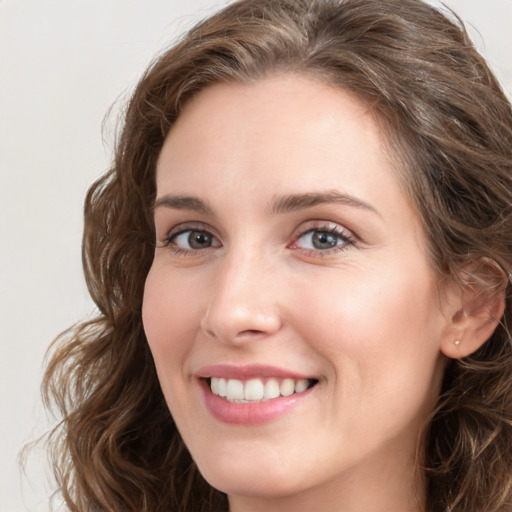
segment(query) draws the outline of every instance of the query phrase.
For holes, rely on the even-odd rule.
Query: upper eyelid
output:
[[[350,229],[339,222],[322,219],[311,219],[302,222],[291,232],[290,237],[295,240],[309,232],[314,231],[321,231],[323,230],[337,233],[342,236],[344,235],[349,239],[359,240],[359,237]],[[177,236],[183,232],[196,230],[206,232],[220,241],[223,239],[217,230],[207,223],[200,221],[185,221],[174,225],[160,236],[160,242],[167,246],[170,242],[170,239]]]
[[[203,231],[208,233],[217,240],[220,240],[219,236],[214,232],[214,230],[204,223],[199,221],[184,221],[186,222],[178,223],[169,229],[164,231],[160,236],[156,228],[156,248],[167,248],[171,245],[172,241],[171,239],[176,237],[188,231]]]
[[[323,233],[327,233],[347,242],[355,241],[355,237],[349,232],[344,230],[330,229],[321,229],[323,228],[318,229],[312,228],[314,229],[309,229],[305,231],[294,237],[295,241],[299,240],[305,236],[316,232]]]
[[[165,231],[165,237],[169,238],[183,232],[196,230],[199,231],[204,231],[209,233],[217,237],[217,232],[212,227],[205,223],[200,221],[187,221],[176,224],[169,229]]]
[[[177,248],[173,249],[173,252],[178,253],[191,253],[189,254],[198,253],[201,251],[213,248],[218,249],[222,244],[218,237],[209,231],[201,228],[195,228],[189,226],[182,229],[177,229],[173,231],[175,228],[168,232],[168,233],[161,241],[161,245],[158,245],[158,240],[156,248],[163,249],[171,248],[176,238],[184,233],[196,231],[208,233],[211,237],[219,242],[219,246],[214,245],[201,249],[187,249]]]
[[[316,219],[302,221],[292,232],[292,236],[296,236],[312,230],[331,230],[334,228],[340,231],[352,234],[354,232],[338,222]],[[207,223],[200,221],[184,221],[175,225],[166,231],[166,236],[172,236],[180,232],[195,229],[208,232],[215,236],[219,236],[218,231]]]
[[[311,231],[336,231],[342,234],[346,234],[351,237],[356,237],[353,231],[338,222],[321,220],[312,220],[300,224],[294,231],[294,238],[305,234]]]

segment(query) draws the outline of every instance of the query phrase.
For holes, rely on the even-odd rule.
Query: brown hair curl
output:
[[[42,388],[47,405],[55,403],[63,418],[50,437],[56,478],[67,506],[73,511],[157,512],[170,511],[216,511],[228,508],[225,496],[204,483],[182,442],[165,403],[142,327],[141,310],[144,282],[153,260],[154,232],[151,208],[155,196],[154,171],[163,142],[186,101],[210,84],[226,81],[247,83],[281,71],[310,75],[356,93],[384,123],[389,133],[389,144],[401,165],[401,179],[423,221],[433,264],[440,276],[459,279],[463,286],[479,276],[464,273],[470,262],[493,262],[510,297],[512,266],[512,109],[491,72],[474,48],[461,24],[419,0],[240,0],[192,29],[182,40],[153,63],[141,79],[128,106],[112,169],[92,186],[86,198],[83,258],[88,288],[101,314],[64,334],[54,344]],[[512,348],[509,327],[512,317],[512,302],[507,299],[505,315],[493,335],[480,350],[463,360],[453,360],[447,367],[442,394],[428,428],[425,464],[428,512],[502,512],[512,509]]]

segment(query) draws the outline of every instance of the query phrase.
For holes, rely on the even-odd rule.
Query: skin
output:
[[[264,511],[410,512],[424,510],[424,481],[415,467],[415,452],[421,429],[438,396],[444,364],[440,346],[455,338],[449,307],[440,299],[419,219],[399,183],[396,166],[386,151],[378,123],[355,96],[311,79],[279,74],[252,85],[218,84],[205,89],[187,105],[166,140],[157,167],[156,247],[154,262],[146,281],[142,318],[165,398],[184,440],[207,482],[228,494],[231,512]],[[195,375],[199,368],[214,364],[262,364],[276,366],[319,379],[309,395],[284,416],[263,425],[229,425],[214,419],[205,406]],[[268,206],[284,195],[322,193],[346,194],[365,204],[328,202],[276,212]],[[324,249],[312,244],[311,234],[334,229],[334,248]],[[211,235],[211,244],[191,249],[186,229]],[[192,204],[171,205],[163,199],[169,195],[198,198],[209,211]]]

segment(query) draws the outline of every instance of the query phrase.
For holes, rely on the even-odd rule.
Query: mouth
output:
[[[283,397],[289,397],[293,395],[303,393],[310,389],[318,383],[318,379],[292,378],[252,378],[245,380],[231,378],[215,377],[208,377],[205,380],[213,394],[227,401],[227,402],[245,404],[265,402],[271,400]]]
[[[201,368],[195,374],[206,408],[215,419],[225,424],[234,424],[238,426],[247,426],[273,423],[283,416],[289,414],[295,409],[304,407],[312,403],[310,398],[315,392],[319,379],[302,374],[295,373],[286,369],[277,367],[257,364],[249,365],[229,365],[221,364]]]

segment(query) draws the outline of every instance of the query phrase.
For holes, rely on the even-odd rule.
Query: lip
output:
[[[206,408],[215,419],[223,423],[235,425],[259,425],[273,422],[290,412],[297,406],[306,400],[317,386],[311,387],[303,392],[264,401],[251,403],[232,403],[216,395],[212,392],[206,379],[210,377],[245,380],[253,378],[281,378],[306,379],[310,377],[291,372],[280,368],[262,365],[237,366],[227,365],[215,365],[202,368],[195,374],[197,379]]]
[[[203,367],[195,373],[196,376],[203,379],[213,377],[231,379],[247,380],[253,378],[291,378],[296,380],[303,379],[313,379],[317,377],[298,374],[282,368],[265,365],[254,364],[252,365],[234,365],[220,364]]]

